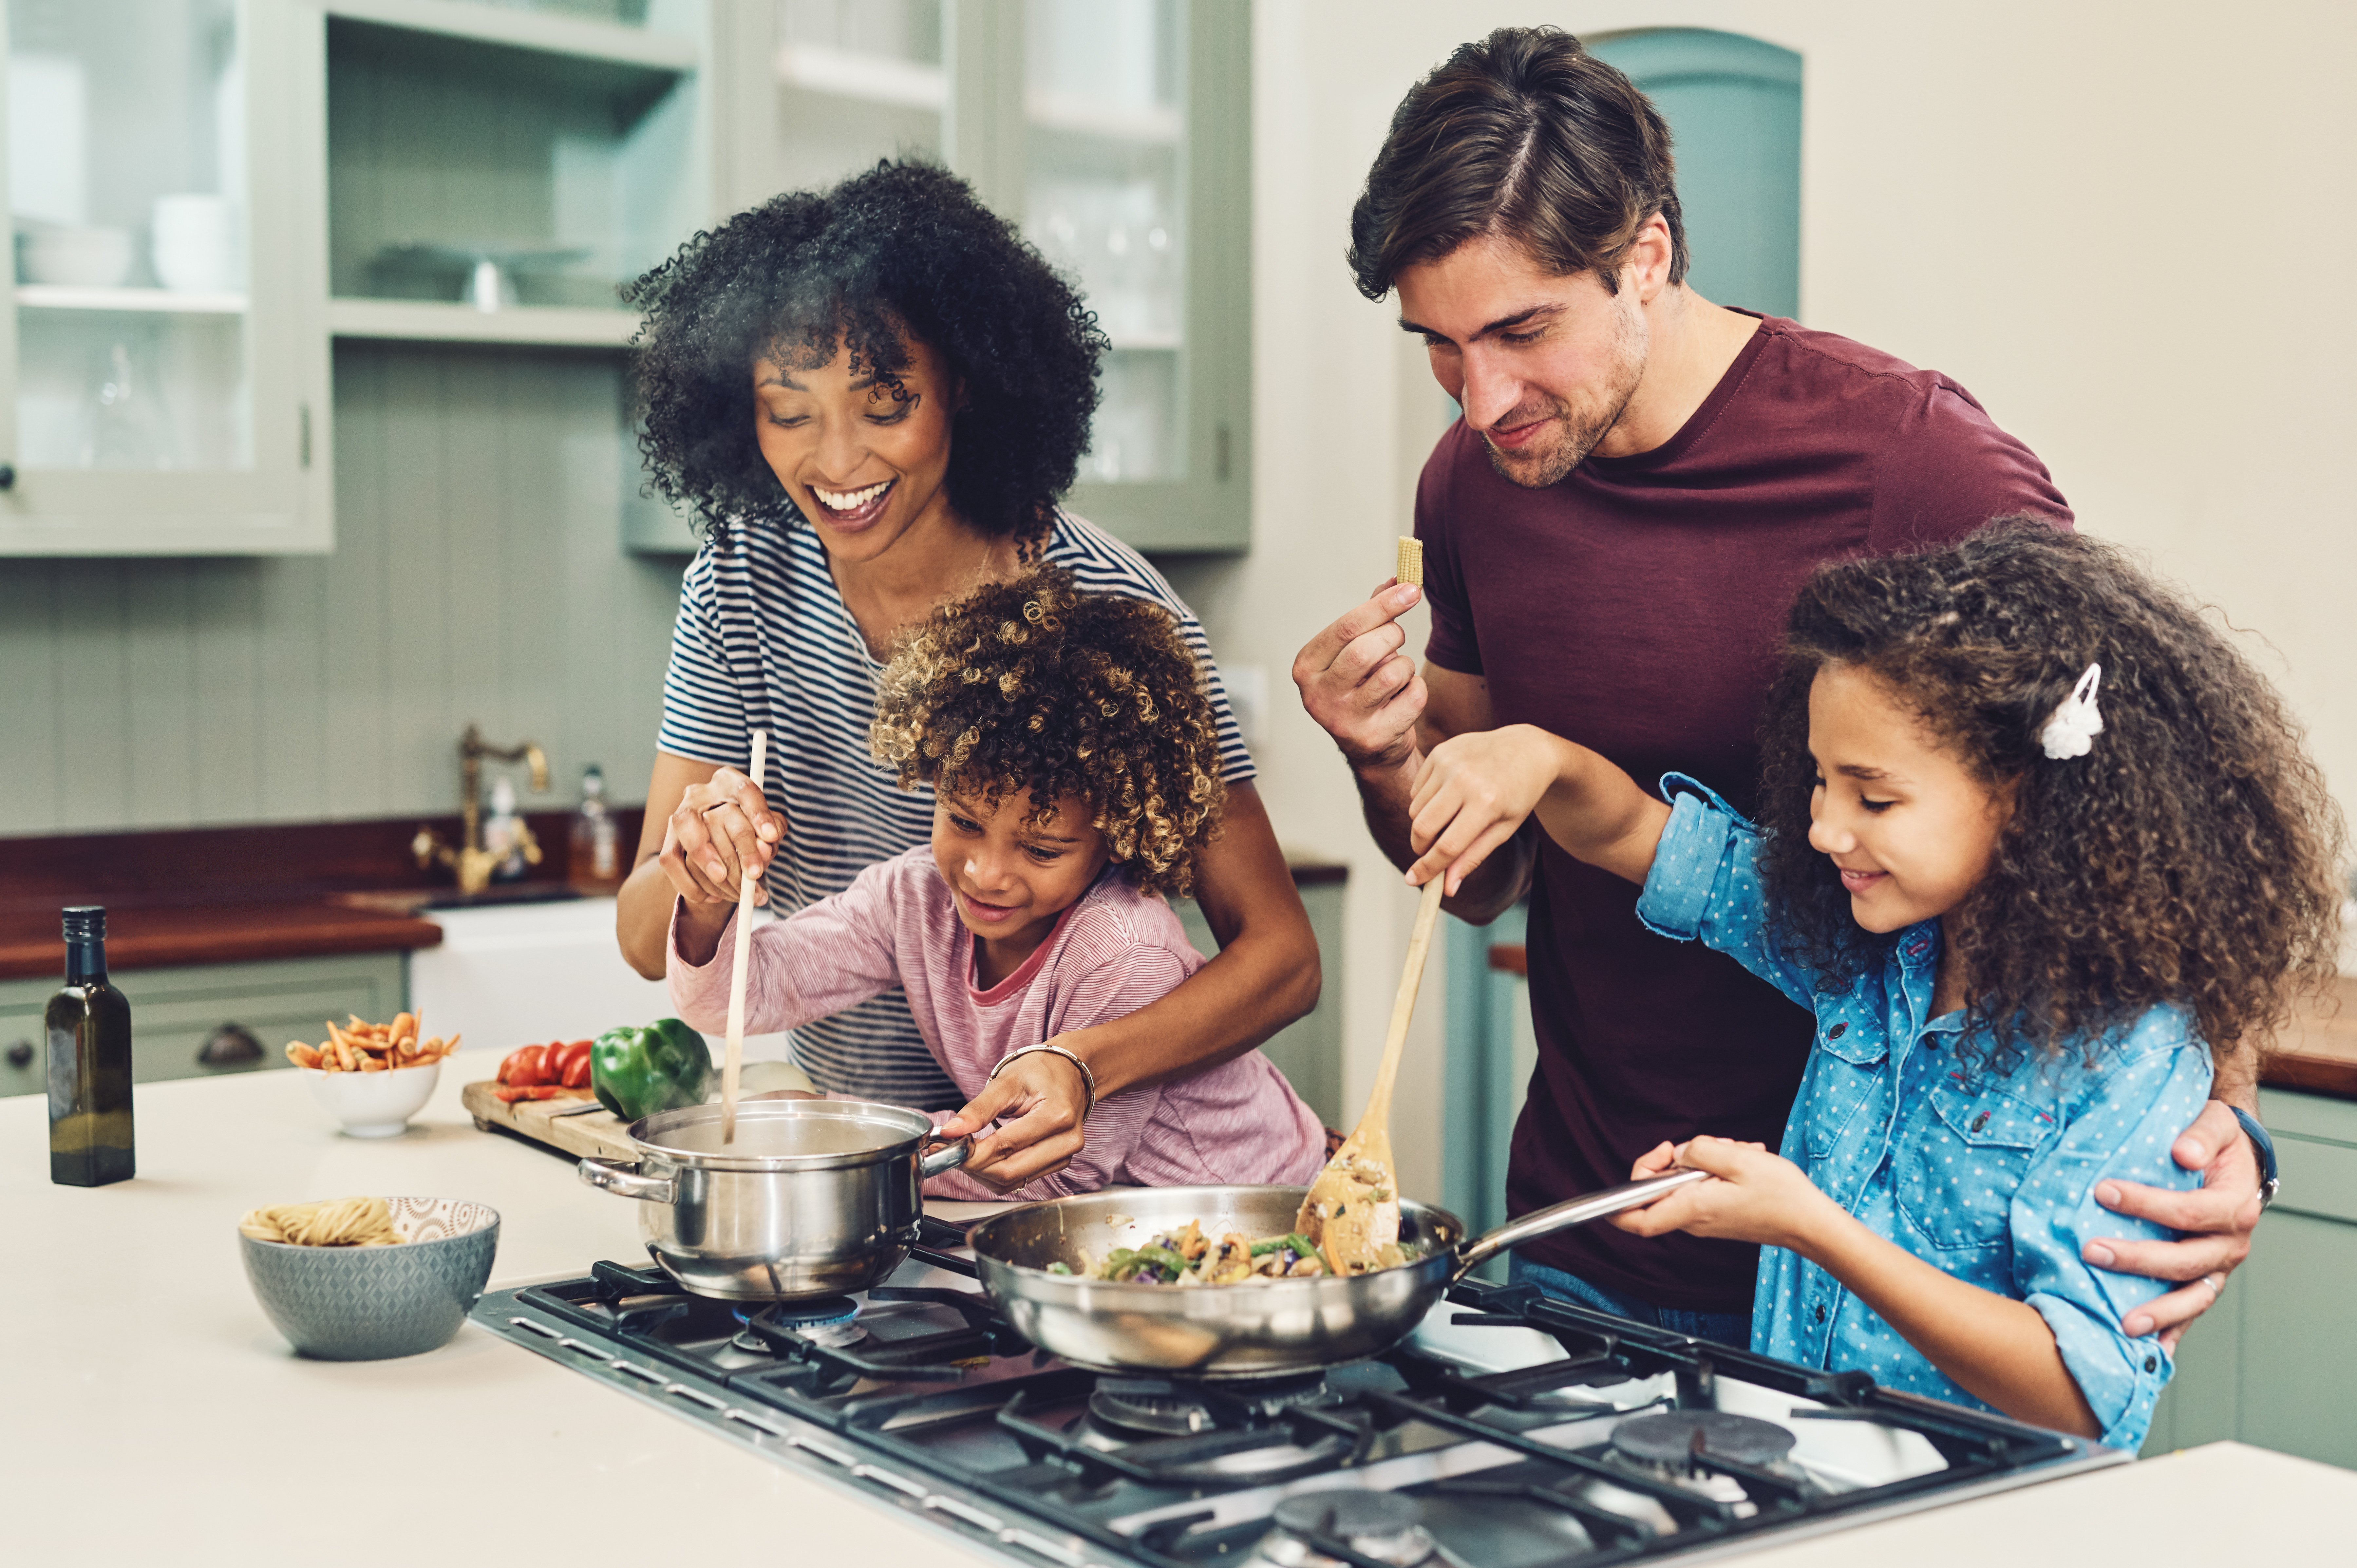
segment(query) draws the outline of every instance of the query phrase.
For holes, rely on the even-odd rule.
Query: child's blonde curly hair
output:
[[[1029,793],[1034,822],[1045,823],[1066,795],[1080,798],[1114,858],[1141,890],[1178,897],[1192,893],[1200,850],[1215,836],[1224,800],[1216,719],[1200,666],[1163,607],[1125,595],[1082,593],[1067,569],[1043,566],[937,609],[906,634],[881,676],[870,744],[878,759],[897,768],[903,789],[924,784],[996,806],[1017,790]]]

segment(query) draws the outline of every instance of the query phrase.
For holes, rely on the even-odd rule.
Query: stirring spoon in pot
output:
[[[726,1145],[734,1143],[741,1068],[749,963],[749,941],[758,873],[748,865],[742,871],[734,939],[723,1073],[721,1141]],[[758,789],[764,781],[768,735],[764,728],[751,731],[751,777]]]

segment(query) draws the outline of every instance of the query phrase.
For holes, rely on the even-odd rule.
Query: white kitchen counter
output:
[[[323,1552],[340,1563],[512,1561],[555,1548],[602,1556],[753,1552],[799,1564],[974,1559],[885,1504],[843,1495],[468,1326],[441,1351],[387,1362],[327,1364],[296,1358],[263,1316],[245,1283],[234,1231],[242,1212],[267,1203],[366,1193],[457,1196],[491,1203],[504,1217],[494,1286],[581,1274],[598,1257],[641,1263],[633,1205],[581,1187],[566,1162],[474,1127],[457,1102],[460,1085],[492,1072],[496,1052],[456,1058],[425,1115],[404,1138],[375,1143],[343,1138],[291,1071],[144,1085],[137,1090],[138,1179],[89,1191],[48,1182],[44,1100],[0,1100],[0,1189],[18,1262],[1,1297],[0,1558],[30,1563],[281,1562]],[[2287,1563],[2322,1563],[2357,1516],[2357,1474],[2235,1445],[2221,1444],[1761,1552],[1746,1561],[1826,1568],[1955,1564],[2214,1561],[2288,1551]]]

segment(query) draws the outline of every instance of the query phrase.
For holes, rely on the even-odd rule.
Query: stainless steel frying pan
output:
[[[1192,1287],[1092,1281],[1046,1272],[1052,1262],[1077,1270],[1117,1247],[1135,1247],[1196,1219],[1208,1237],[1232,1231],[1259,1237],[1291,1231],[1306,1187],[1208,1186],[1099,1192],[1028,1207],[983,1220],[969,1232],[981,1283],[1011,1325],[1036,1346],[1076,1364],[1103,1371],[1153,1371],[1200,1378],[1238,1379],[1297,1373],[1373,1355],[1405,1338],[1454,1282],[1497,1253],[1538,1237],[1639,1206],[1707,1173],[1682,1170],[1607,1189],[1534,1212],[1470,1240],[1458,1217],[1430,1205],[1402,1202],[1401,1241],[1424,1243],[1426,1254],[1412,1263],[1349,1278],[1282,1279],[1263,1283]]]

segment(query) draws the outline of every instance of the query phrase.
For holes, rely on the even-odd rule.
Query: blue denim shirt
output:
[[[1637,910],[1651,929],[1724,951],[1816,1014],[1818,1032],[1780,1152],[1869,1229],[1953,1276],[2039,1310],[2112,1446],[2138,1448],[2173,1365],[2156,1336],[2128,1337],[2122,1317],[2169,1288],[2158,1281],[2098,1269],[2081,1261],[2082,1244],[2094,1236],[2169,1238],[2166,1230],[2101,1208],[2092,1190],[2105,1176],[2182,1190],[2200,1185],[2169,1153],[2210,1095],[2212,1063],[2189,1014],[2174,1005],[2150,1008],[2086,1067],[2078,1053],[1966,1075],[1953,1058],[1963,1014],[1929,1016],[1940,943],[1936,920],[1902,931],[1885,959],[1843,992],[1817,990],[1809,972],[1780,955],[1766,920],[1756,829],[1705,787],[1674,773],[1661,786],[1674,807]],[[1763,1248],[1755,1296],[1752,1348],[1806,1365],[1866,1371],[1885,1385],[1969,1406],[1990,1408],[1961,1389],[1822,1268],[1784,1249]]]

